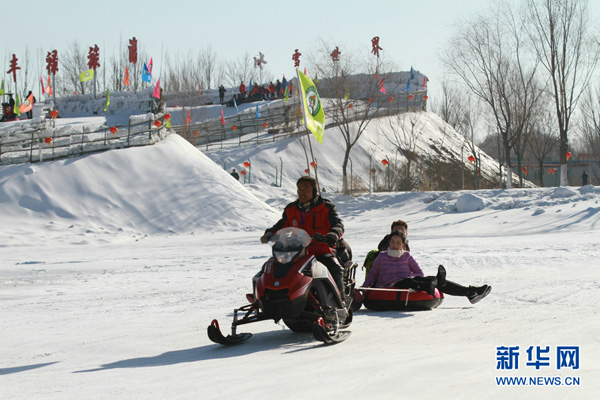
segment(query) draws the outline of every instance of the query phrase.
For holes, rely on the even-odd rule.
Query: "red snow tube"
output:
[[[382,290],[369,290],[364,292],[364,305],[367,309],[375,311],[387,311],[391,310],[400,311],[411,311],[430,310],[437,307],[442,303],[444,298],[443,294],[436,289],[435,298],[423,291],[410,292],[406,291]],[[381,288],[384,289],[396,289],[394,288]]]

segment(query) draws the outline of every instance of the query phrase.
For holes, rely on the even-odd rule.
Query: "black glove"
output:
[[[266,232],[260,239],[261,243],[266,244],[273,235],[274,234],[270,232]]]
[[[338,235],[332,232],[327,233],[329,234],[324,235],[318,234],[318,233],[314,235],[315,240],[328,244],[329,247],[334,248],[338,240]]]

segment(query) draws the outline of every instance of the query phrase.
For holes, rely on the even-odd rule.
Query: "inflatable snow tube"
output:
[[[434,297],[425,292],[421,291],[414,292],[389,290],[369,290],[364,292],[363,299],[363,304],[367,309],[375,311],[388,311],[392,310],[399,311],[413,311],[430,310],[437,307],[442,303],[444,298],[443,294],[436,289]],[[394,288],[381,288],[384,289],[396,289]]]

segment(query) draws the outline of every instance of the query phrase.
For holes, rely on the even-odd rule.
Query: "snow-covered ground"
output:
[[[256,181],[246,185],[234,181],[218,160],[227,160],[228,170],[240,158],[240,148],[209,155],[216,163],[174,134],[154,146],[118,150],[58,161],[0,167],[0,399],[316,399],[333,398],[356,399],[420,398],[471,399],[592,399],[600,388],[600,348],[598,304],[600,300],[600,187],[583,187],[445,192],[379,193],[350,197],[326,192],[336,204],[358,263],[388,231],[392,220],[408,221],[411,249],[426,273],[433,274],[440,263],[446,266],[449,279],[466,285],[486,283],[494,287],[490,296],[473,306],[465,298],[447,297],[438,309],[427,312],[371,312],[364,309],[355,314],[349,340],[331,347],[317,343],[310,334],[294,334],[281,324],[263,321],[240,329],[255,335],[243,345],[224,348],[209,341],[205,329],[215,317],[227,331],[234,307],[244,305],[251,278],[270,254],[270,248],[258,242],[263,230],[278,220],[284,204],[294,199],[294,181],[300,167],[286,171],[281,188],[272,186],[272,177],[258,173],[260,162],[279,160],[281,148],[255,149],[252,158]],[[519,351],[512,369],[498,369],[504,346]],[[563,358],[563,367],[556,365],[563,346],[576,346],[578,359]],[[339,185],[339,176],[327,175],[324,161],[322,185],[331,189]],[[498,384],[498,378],[526,377],[527,386]],[[550,363],[537,369],[527,363],[546,360]]]

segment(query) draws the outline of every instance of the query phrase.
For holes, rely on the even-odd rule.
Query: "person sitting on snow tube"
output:
[[[431,296],[436,297],[435,289],[444,294],[467,297],[473,305],[488,295],[491,290],[491,286],[485,285],[478,287],[471,286],[467,287],[446,280],[446,269],[440,264],[437,276],[431,276],[425,277],[418,263],[410,253],[404,250],[406,235],[401,231],[395,231],[390,234],[390,242],[388,250],[380,253],[375,260],[367,278],[362,287],[393,287],[427,292]]]
[[[377,257],[381,251],[386,251],[389,247],[389,245],[391,234],[387,234],[380,242],[377,250],[371,250],[366,256],[362,267],[365,271],[365,280],[368,275],[374,261]],[[407,238],[408,226],[406,222],[402,220],[397,220],[392,223],[391,228],[391,232],[398,230],[404,233]],[[403,250],[410,252],[409,244],[406,238],[405,244]]]

